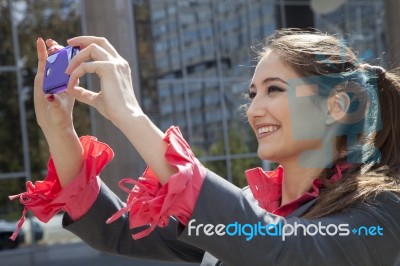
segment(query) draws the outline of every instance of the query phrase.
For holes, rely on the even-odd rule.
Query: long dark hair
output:
[[[352,94],[352,99],[357,98],[352,104],[364,105],[355,107],[362,111],[365,116],[361,123],[357,123],[356,133],[362,128],[362,132],[357,135],[357,143],[350,146],[346,137],[346,130],[355,132],[354,124],[343,126],[342,136],[337,138],[337,149],[340,155],[333,163],[333,167],[324,169],[319,177],[323,181],[324,186],[316,203],[303,217],[314,218],[325,216],[342,210],[359,202],[366,202],[372,197],[384,191],[392,191],[400,194],[400,77],[396,70],[387,71],[382,68],[363,63],[352,50],[347,46],[345,41],[330,35],[315,31],[307,31],[296,29],[283,29],[277,31],[267,39],[266,44],[260,54],[260,58],[270,51],[279,55],[282,61],[303,77],[315,77],[321,88],[326,87],[318,92],[324,97],[332,91],[331,84],[339,84],[336,90]],[[336,164],[348,162],[351,158],[351,166],[343,174],[342,179],[332,184],[327,180],[333,175]],[[368,151],[364,147],[375,147]],[[369,98],[368,104],[366,104],[365,98]],[[354,90],[360,92],[355,96]]]

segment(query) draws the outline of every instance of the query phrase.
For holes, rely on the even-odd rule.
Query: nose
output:
[[[266,109],[264,105],[255,97],[252,101],[248,107],[246,114],[248,119],[264,116],[266,112]]]

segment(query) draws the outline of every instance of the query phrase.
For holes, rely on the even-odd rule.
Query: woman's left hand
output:
[[[69,45],[74,46],[80,46],[82,49],[71,61],[66,71],[71,76],[66,92],[78,100],[94,107],[106,118],[117,126],[133,145],[144,160],[156,175],[161,183],[166,183],[171,175],[175,173],[177,169],[170,165],[165,159],[164,155],[167,149],[167,143],[163,141],[164,133],[158,129],[142,111],[135,96],[132,84],[130,67],[126,60],[121,57],[115,49],[105,38],[89,36],[82,36],[68,40]],[[79,78],[87,73],[96,73],[100,79],[101,88],[99,92],[95,92],[87,90],[81,87],[74,86]]]
[[[125,116],[143,114],[135,96],[132,84],[130,67],[126,60],[123,59],[109,42],[105,38],[90,36],[82,36],[74,38],[68,40],[68,44],[72,46],[80,46],[82,49],[71,61],[66,71],[70,76],[69,84],[66,91],[78,100],[94,107],[106,118],[116,124],[123,121]],[[90,91],[83,88],[75,86],[79,78],[87,73],[94,73],[98,75],[100,79],[101,87],[99,92]]]

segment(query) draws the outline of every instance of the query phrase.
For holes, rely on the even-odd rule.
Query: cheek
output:
[[[287,100],[283,98],[282,100],[276,101],[271,102],[271,103],[268,107],[269,112],[273,117],[274,119],[278,120],[281,125],[285,128],[290,127],[292,114],[292,110],[289,107],[288,101]]]
[[[289,107],[290,119],[290,127],[293,138],[298,141],[304,141],[316,139],[320,139],[326,134],[326,130],[325,117],[324,112],[314,102],[310,100],[310,97],[305,97],[305,98],[294,101],[291,102]]]

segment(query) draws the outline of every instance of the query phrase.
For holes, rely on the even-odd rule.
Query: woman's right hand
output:
[[[52,54],[63,47],[52,40],[47,40],[45,45],[45,43],[41,37],[37,41],[38,68],[34,83],[34,99],[35,111],[37,122],[44,134],[50,150],[61,186],[63,187],[69,184],[73,178],[77,176],[81,170],[83,165],[83,148],[75,131],[73,124],[72,112],[75,99],[66,93],[60,93],[52,95],[46,95],[43,91],[43,80],[45,72],[45,68],[48,52]],[[46,44],[50,48],[46,49]]]
[[[44,94],[43,89],[43,81],[45,70],[46,61],[48,56],[48,52],[53,53],[63,48],[56,42],[50,39],[45,42],[40,37],[37,41],[38,68],[34,83],[34,102],[37,121],[39,125],[45,134],[49,134],[53,131],[71,129],[72,125],[72,111],[74,104],[74,98],[65,93],[61,93],[52,95],[48,94],[49,95]],[[47,52],[46,43],[49,48]]]

